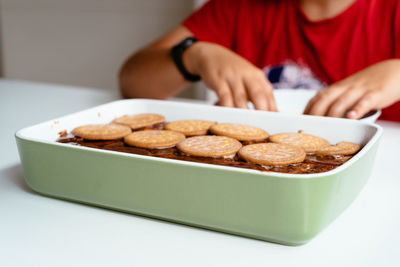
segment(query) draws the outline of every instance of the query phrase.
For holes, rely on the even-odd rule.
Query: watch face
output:
[[[197,39],[193,37],[188,37],[190,38],[186,38],[185,41],[184,39],[182,43],[185,48],[185,49],[189,47],[191,45],[197,41]]]

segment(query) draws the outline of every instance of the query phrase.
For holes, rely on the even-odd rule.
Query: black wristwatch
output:
[[[185,39],[176,45],[172,48],[170,54],[175,64],[175,65],[180,72],[187,81],[196,82],[201,80],[201,78],[199,75],[195,75],[189,72],[188,72],[183,63],[182,56],[184,51],[190,47],[193,44],[198,41],[195,37],[190,37]]]

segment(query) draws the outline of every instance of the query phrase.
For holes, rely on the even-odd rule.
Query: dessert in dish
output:
[[[99,126],[98,133],[93,125],[79,126],[66,136],[60,136],[57,142],[113,151],[172,159],[251,169],[255,170],[302,174],[311,173],[317,173],[329,171],[343,164],[361,149],[360,145],[349,142],[341,142],[333,146],[327,140],[321,137],[300,132],[296,133],[276,133],[270,136],[266,130],[249,125],[222,123],[198,120],[185,120],[166,123],[164,116],[157,114],[138,114],[123,116],[114,120],[109,124]],[[109,132],[104,133],[104,128],[119,129],[118,133],[109,134]],[[82,131],[85,127],[89,127],[91,131],[89,138]],[[123,128],[129,126],[129,131]],[[92,137],[97,135],[97,139]]]

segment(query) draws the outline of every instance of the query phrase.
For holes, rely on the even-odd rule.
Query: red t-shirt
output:
[[[322,88],[327,85],[340,80],[375,63],[392,58],[400,58],[400,0],[358,0],[340,14],[332,18],[316,21],[310,21],[303,12],[297,0],[211,0],[182,23],[200,40],[220,44],[234,51],[265,71],[268,77],[275,87],[300,88]],[[383,110],[381,119],[400,121],[400,101]]]

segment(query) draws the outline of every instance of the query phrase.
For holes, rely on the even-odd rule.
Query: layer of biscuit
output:
[[[250,169],[261,171],[267,171],[298,174],[327,172],[341,165],[351,158],[353,156],[330,156],[306,155],[306,159],[302,163],[276,166],[270,166],[264,165],[264,168],[260,165],[241,160],[238,159],[238,156],[230,157],[199,157],[186,155],[180,151],[175,147],[160,149],[141,148],[139,147],[126,145],[123,141],[119,140],[107,141],[88,141],[79,137],[62,137],[56,141],[73,145],[83,146],[100,149],[104,149],[114,151],[148,156],[165,158],[202,163]]]
[[[300,133],[290,133],[278,134],[271,137],[272,142],[278,136],[279,136],[290,135],[285,141],[293,142],[293,139],[302,139],[302,145],[307,151],[306,159],[300,163],[284,162],[272,163],[264,164],[245,160],[244,157],[239,158],[236,154],[237,150],[230,154],[228,152],[221,156],[221,148],[212,143],[199,144],[195,147],[203,147],[203,152],[208,154],[202,154],[197,152],[190,154],[178,149],[175,145],[185,138],[182,132],[173,134],[180,134],[179,138],[173,142],[166,142],[169,138],[161,140],[157,137],[149,137],[148,131],[161,130],[165,128],[173,129],[166,126],[165,119],[162,115],[156,114],[137,114],[123,116],[117,119],[128,118],[134,116],[142,117],[142,122],[147,120],[147,124],[133,126],[129,127],[123,124],[90,125],[86,129],[86,135],[80,131],[81,127],[76,128],[71,132],[78,138],[71,138],[66,135],[66,131],[60,132],[60,137],[65,140],[70,139],[72,144],[143,155],[184,160],[253,169],[291,173],[314,173],[328,171],[346,162],[351,156],[359,151],[360,145],[348,142],[342,142],[335,145],[331,146],[328,141],[319,137]],[[221,125],[228,124],[228,133],[240,134],[246,133],[249,140],[244,140],[243,136],[235,135],[234,142],[239,143],[239,147],[257,143],[265,144],[266,138],[260,140],[250,133],[261,131],[268,135],[264,130],[251,126],[237,124],[221,123]],[[170,123],[177,130],[186,131],[185,136],[210,134],[206,131],[210,124],[215,126],[215,122],[196,120],[183,120]],[[147,137],[143,138],[134,144],[127,137],[124,144],[121,139],[132,132],[131,127],[135,129],[134,132],[146,132]],[[116,135],[111,128],[115,128],[115,126],[122,127],[128,130],[122,135]],[[211,137],[230,138],[225,136],[214,136],[206,135],[207,138]],[[315,144],[320,146],[320,150],[315,150]],[[151,120],[152,117],[158,119],[156,120]],[[98,129],[103,132],[100,135]],[[237,141],[242,139],[241,144]],[[252,127],[256,129],[249,131]],[[202,132],[195,132],[201,129]],[[280,151],[281,155],[285,151]],[[101,128],[110,128],[105,130]],[[162,120],[158,120],[160,116]]]

